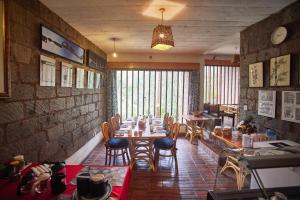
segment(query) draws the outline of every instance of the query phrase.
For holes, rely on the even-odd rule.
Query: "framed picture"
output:
[[[41,29],[41,35],[42,33],[41,40],[41,48],[44,50],[60,56],[62,57],[78,63],[83,64],[84,62],[84,54],[85,52],[83,48],[67,39],[44,26],[42,24]]]
[[[48,56],[41,55],[40,58],[40,86],[55,86],[55,76],[56,70],[55,59],[47,57]]]
[[[104,69],[106,65],[106,60],[100,56],[90,50],[88,50],[87,53],[87,62],[88,66],[99,70],[100,69]]]
[[[72,87],[72,80],[73,68],[72,64],[64,63],[66,62],[61,62],[61,87]]]
[[[281,119],[286,121],[297,122],[295,123],[300,123],[300,91],[283,91],[282,94],[282,114]]]
[[[275,58],[271,58],[270,69],[270,86],[289,86],[290,84],[290,55],[283,55],[285,56],[280,56]]]
[[[263,62],[259,62],[259,63],[250,64],[249,67],[249,87],[263,87]]]
[[[7,13],[7,4],[5,0],[0,0],[0,22],[1,26],[0,37],[0,84],[0,98],[3,98],[10,97],[10,82],[9,69],[8,60],[9,54],[8,56],[9,50],[8,29],[8,23],[6,15]]]
[[[96,83],[95,88],[99,89],[101,86],[101,74],[100,73],[96,73]]]
[[[259,90],[258,101],[258,115],[260,115],[268,117],[275,118],[276,100],[276,91],[272,90]]]
[[[76,88],[84,88],[84,77],[85,73],[84,69],[80,68],[77,68],[76,79]]]
[[[88,71],[88,81],[87,88],[89,89],[93,89],[94,87],[94,72],[90,71]]]

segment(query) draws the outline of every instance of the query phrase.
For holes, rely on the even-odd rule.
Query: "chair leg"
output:
[[[172,152],[173,156],[175,160],[175,165],[176,173],[178,173],[178,168],[177,155],[176,149],[173,149]]]
[[[126,165],[125,154],[125,149],[121,149],[122,156],[123,162],[124,167]]]
[[[107,161],[108,153],[108,148],[106,146],[106,150],[105,161],[105,167],[107,165]]]
[[[112,151],[113,150],[109,149],[108,150],[109,154],[108,152],[109,160],[109,167],[111,165],[111,161]]]
[[[115,150],[112,152],[114,152],[113,155],[113,165],[116,165],[116,154],[119,152]]]
[[[128,162],[128,166],[130,163],[130,159],[128,154],[128,150],[126,149],[125,148],[125,152]]]

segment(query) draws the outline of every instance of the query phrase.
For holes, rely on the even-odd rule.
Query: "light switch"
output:
[[[243,107],[244,111],[247,111],[248,109],[247,105],[244,105]]]

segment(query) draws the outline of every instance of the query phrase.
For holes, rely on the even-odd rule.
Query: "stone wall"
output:
[[[74,68],[83,66],[61,58],[49,53],[40,50],[41,43],[40,38],[41,31],[40,25],[43,24],[78,44],[85,49],[89,49],[106,58],[106,54],[100,49],[93,44],[67,23],[37,0],[8,0],[9,39],[9,64],[11,71],[11,98],[5,99],[0,99],[0,160],[9,158],[10,156],[21,153],[25,155],[25,159],[29,161],[44,160],[61,160],[70,156],[100,131],[99,124],[106,119],[106,90],[104,87],[100,89],[76,89],[75,84],[75,70],[73,70],[73,88],[60,88],[60,65],[61,61],[72,63]],[[43,87],[39,86],[39,70],[40,72],[39,59],[41,54],[51,57],[56,59],[56,87]]]
[[[299,61],[300,45],[300,3],[299,1],[285,8],[279,12],[247,28],[241,32],[241,71],[240,76],[241,80],[240,101],[241,119],[248,115],[253,115],[256,119],[256,123],[260,131],[265,131],[266,128],[273,128],[277,133],[279,138],[284,139],[289,139],[300,142],[300,136],[299,132],[300,128],[300,124],[281,120],[281,115],[282,91],[289,90],[300,90],[298,83]],[[269,81],[270,69],[270,58],[291,53],[291,83],[290,87],[270,87]],[[276,119],[259,116],[257,115],[258,101],[258,90],[262,89],[269,90],[276,90]],[[263,62],[264,66],[264,88],[248,88],[248,65],[257,62]],[[288,30],[288,37],[281,45],[272,45],[270,39],[272,31],[279,26],[286,26]],[[248,111],[243,110],[244,105],[248,105]]]

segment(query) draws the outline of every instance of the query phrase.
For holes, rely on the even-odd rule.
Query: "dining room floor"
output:
[[[166,199],[164,200],[173,199],[206,199],[207,191],[213,189],[217,167],[217,162],[203,149],[203,145],[199,145],[200,140],[198,140],[198,144],[191,144],[185,137],[178,137],[177,144],[178,170],[178,174],[176,174],[175,165],[171,158],[160,158],[159,171],[155,173],[149,170],[147,164],[144,162],[140,162],[132,171],[131,183],[129,189],[129,200],[147,200]],[[90,154],[82,164],[90,164],[105,165],[105,147],[104,142],[101,142]],[[237,188],[234,176],[230,172],[225,175],[218,175],[216,187],[219,190],[229,190]],[[120,157],[117,161],[116,165],[122,165],[122,161]]]

